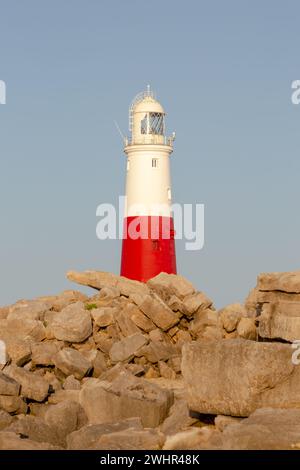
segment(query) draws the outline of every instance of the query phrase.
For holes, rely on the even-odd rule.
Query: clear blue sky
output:
[[[0,1],[0,78],[7,83],[7,104],[0,106],[0,241],[0,305],[40,295],[53,294],[74,286],[64,278],[68,269],[95,269],[119,272],[120,241],[99,241],[96,237],[96,206],[102,202],[115,202],[124,189],[125,165],[121,140],[114,126],[114,118],[126,131],[129,102],[149,82],[168,113],[168,130],[177,134],[172,162],[173,196],[176,202],[205,203],[205,248],[198,252],[185,252],[183,242],[177,242],[178,271],[212,297],[218,307],[237,301],[243,301],[261,271],[299,270],[300,219],[299,214],[299,175],[300,107],[291,104],[291,82],[300,78],[300,1],[243,0],[209,1],[73,0],[25,0]]]

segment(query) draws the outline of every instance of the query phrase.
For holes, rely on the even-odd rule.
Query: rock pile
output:
[[[6,355],[0,369],[0,449],[152,449],[293,448],[299,444],[300,370],[290,359],[293,351],[287,342],[299,338],[297,330],[300,313],[300,273],[276,273],[259,275],[257,287],[250,293],[245,305],[233,304],[217,311],[212,302],[203,292],[198,292],[190,282],[181,276],[162,273],[145,284],[108,273],[89,271],[83,273],[71,272],[67,275],[71,281],[96,289],[97,293],[89,297],[77,291],[66,291],[59,295],[20,301],[13,305],[0,308],[0,346],[5,346]],[[278,430],[286,418],[285,437],[272,435],[272,430]]]

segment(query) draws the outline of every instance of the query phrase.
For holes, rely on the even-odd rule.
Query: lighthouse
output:
[[[130,137],[125,139],[126,171],[126,191],[122,248],[121,265],[121,275],[126,277],[144,282],[162,272],[176,274],[176,261],[173,218],[171,210],[172,196],[170,172],[170,157],[172,153],[175,134],[170,137],[166,137],[165,126],[165,112],[162,106],[156,99],[148,84],[147,90],[137,95],[134,99],[129,110],[129,125]]]

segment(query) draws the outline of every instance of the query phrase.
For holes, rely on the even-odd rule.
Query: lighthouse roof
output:
[[[139,101],[134,105],[133,110],[134,113],[138,113],[145,112],[145,113],[150,112],[161,113],[165,114],[164,110],[161,104],[155,99],[151,96],[146,96],[141,100]]]

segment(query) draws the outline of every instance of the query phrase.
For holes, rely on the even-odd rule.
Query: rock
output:
[[[55,342],[51,342],[47,341],[48,342],[37,343],[32,345],[32,354],[31,358],[33,366],[37,365],[44,366],[54,366],[53,358],[57,353],[61,347]]]
[[[72,348],[63,348],[54,356],[53,361],[56,367],[63,372],[66,376],[71,375],[80,380],[92,369],[92,365],[90,361],[85,358],[83,354],[76,350]]]
[[[174,345],[169,343],[165,343],[160,341],[151,341],[150,343],[139,350],[136,355],[140,356],[144,356],[148,361],[154,364],[160,361],[168,361],[171,357],[178,356],[178,348]]]
[[[222,434],[222,443],[219,448],[231,450],[284,450],[299,449],[300,435],[300,409],[277,409],[265,408],[257,410],[246,419],[242,420],[239,424],[230,425],[225,428]]]
[[[80,393],[80,402],[84,409],[88,417],[90,424],[94,424],[109,423],[132,417],[140,417],[144,427],[156,427],[166,418],[173,401],[173,394],[167,390],[164,390],[157,386],[130,374],[121,372],[117,378],[110,383],[103,381],[84,385]]]
[[[117,308],[113,307],[102,307],[100,308],[92,309],[91,312],[92,317],[96,325],[103,328],[108,326],[114,323],[115,322],[115,318],[118,311]]]
[[[27,319],[32,320],[43,320],[43,315],[44,317],[45,312],[51,308],[51,304],[48,302],[43,302],[39,300],[31,300],[29,301],[19,302],[14,305],[10,307],[8,316],[7,317],[8,320],[23,320]]]
[[[80,301],[84,302],[88,300],[88,297],[84,294],[78,291],[72,290],[65,290],[60,294],[53,299],[52,304],[52,309],[57,312],[60,311],[69,305],[78,301]]]
[[[107,366],[105,356],[101,351],[97,351],[94,360],[92,361],[93,369],[93,377],[99,377],[107,370]]]
[[[74,401],[78,403],[79,403],[79,398],[80,390],[59,390],[52,394],[50,395],[48,399],[48,403],[51,404],[56,404],[67,401]]]
[[[82,273],[71,271],[67,273],[67,278],[72,281],[86,286],[92,287],[99,290],[103,288],[117,288],[120,292],[120,294],[128,297],[131,294],[139,294],[143,295],[147,294],[149,290],[145,284],[140,282],[128,279],[127,278],[110,273],[98,271],[86,271]]]
[[[142,330],[148,333],[155,329],[156,329],[156,325],[145,315],[144,315],[138,307],[132,304],[127,307],[127,312],[130,316],[131,319],[136,326]]]
[[[7,320],[0,320],[0,339],[8,342],[14,339],[20,339],[40,342],[45,338],[46,334],[46,330],[41,321],[28,319],[14,319],[10,320],[6,319]]]
[[[181,316],[176,312],[174,312],[155,294],[151,296],[150,295],[144,296],[142,302],[138,306],[143,313],[158,327],[165,331],[171,328],[179,322]]]
[[[205,449],[209,444],[210,440],[215,433],[220,434],[210,427],[206,426],[201,428],[191,428],[173,435],[168,436],[163,447],[163,450],[184,450]]]
[[[40,442],[46,442],[50,443],[54,445],[60,445],[60,441],[53,427],[52,427],[45,423],[45,421],[39,417],[27,415],[21,415],[11,423],[9,427],[5,431],[9,432],[13,432],[23,438],[29,439],[33,441]]]
[[[0,430],[2,430],[10,425],[13,420],[13,417],[7,412],[3,410],[0,410]]]
[[[83,302],[76,302],[66,307],[60,312],[57,313],[51,325],[52,330],[54,335],[56,339],[66,341],[77,343],[80,343],[87,339],[92,333],[92,324],[90,314],[87,310],[85,310]]]
[[[80,381],[76,379],[73,375],[69,375],[64,382],[63,386],[64,390],[80,390],[81,386]]]
[[[235,330],[242,316],[246,316],[246,311],[244,307],[240,304],[236,303],[237,304],[233,304],[229,305],[223,309],[219,311],[219,317],[222,325],[225,330],[229,333]]]
[[[208,308],[212,307],[213,303],[203,292],[199,292],[192,294],[188,295],[184,298],[183,303],[184,310],[186,315],[190,317],[200,309],[200,310],[204,310]]]
[[[43,442],[43,443],[38,442],[28,439],[23,439],[13,432],[2,431],[0,434],[0,450],[6,450],[4,451],[11,450],[60,450],[61,448],[48,443]]]
[[[21,339],[13,338],[6,338],[6,346],[7,352],[12,362],[16,365],[21,367],[25,365],[26,363],[30,361],[31,357],[31,344],[30,340]]]
[[[158,378],[160,375],[158,371],[152,366],[149,366],[146,371],[145,376],[144,374],[145,379],[149,379]]]
[[[194,293],[195,291],[194,286],[186,279],[183,276],[161,272],[161,273],[156,276],[148,281],[147,285],[157,293],[163,300],[168,300],[173,294],[181,300],[185,297]]]
[[[22,413],[26,413],[27,409],[27,405],[21,397],[13,396],[0,395],[0,409],[1,409],[9,413],[17,414]]]
[[[218,320],[218,314],[214,311],[210,309],[206,309],[197,312],[194,316],[193,320],[189,324],[188,328],[192,338],[195,339],[203,337],[206,331],[209,327],[217,328]]]
[[[291,342],[300,338],[300,302],[293,302],[279,301],[281,302],[270,303],[266,303],[262,306],[261,315],[258,317],[259,325],[258,331],[260,336],[264,338],[280,338]]]
[[[49,390],[49,383],[43,378],[35,374],[17,366],[11,365],[5,369],[5,374],[12,378],[21,384],[21,395],[26,398],[41,402],[48,396]]]
[[[147,344],[148,340],[144,335],[140,333],[136,333],[121,340],[113,344],[112,348],[110,350],[109,354],[111,361],[115,363],[117,362],[121,362],[130,360],[137,354],[141,347]]]
[[[130,317],[131,307],[131,306],[127,305],[123,310],[118,313],[116,317],[117,325],[118,325],[122,335],[125,336],[129,336],[133,335],[137,333],[141,333],[141,331],[133,321]],[[132,305],[133,309],[136,306]]]
[[[247,416],[258,408],[267,406],[274,407],[295,407],[300,406],[299,388],[300,384],[300,368],[292,364],[292,350],[289,345],[276,343],[266,343],[238,339],[189,343],[183,347],[182,370],[183,377],[187,387],[189,408],[200,413],[222,414],[234,416]]]
[[[237,328],[237,332],[238,336],[246,339],[253,340],[257,340],[257,333],[255,321],[253,318],[241,318],[241,319],[238,324]]]
[[[20,384],[12,378],[8,376],[1,372],[0,373],[0,395],[18,396],[19,394],[20,388]]]
[[[108,434],[103,434],[98,440],[90,449],[105,450],[156,450],[161,449],[164,442],[164,436],[158,431],[153,429],[141,430],[131,429],[126,430]]]
[[[130,429],[143,430],[140,418],[130,418],[115,423],[92,425],[88,425],[83,427],[77,431],[73,432],[67,436],[67,442],[69,450],[85,450],[89,449],[95,445],[101,436],[105,434],[110,434],[121,431]]]
[[[236,417],[221,415],[219,415],[215,417],[215,421],[214,422],[216,429],[222,432],[223,432],[226,427],[232,424],[236,424],[238,423],[243,419],[241,418]]]
[[[165,420],[160,427],[160,429],[166,436],[175,434],[187,428],[197,421],[189,416],[189,411],[186,400],[182,399],[176,401],[173,405],[170,410],[169,416]]]
[[[260,291],[279,291],[289,293],[300,293],[300,271],[293,272],[283,272],[265,273],[261,273],[258,277],[257,282],[257,286]]]
[[[65,401],[49,407],[46,412],[44,418],[46,423],[54,429],[56,433],[59,437],[62,442],[65,442],[66,436],[71,433],[83,426],[87,424],[87,418],[83,409],[78,402],[69,401]]]
[[[158,365],[160,376],[169,379],[174,379],[176,378],[176,374],[173,369],[168,366],[165,362],[159,360]]]

